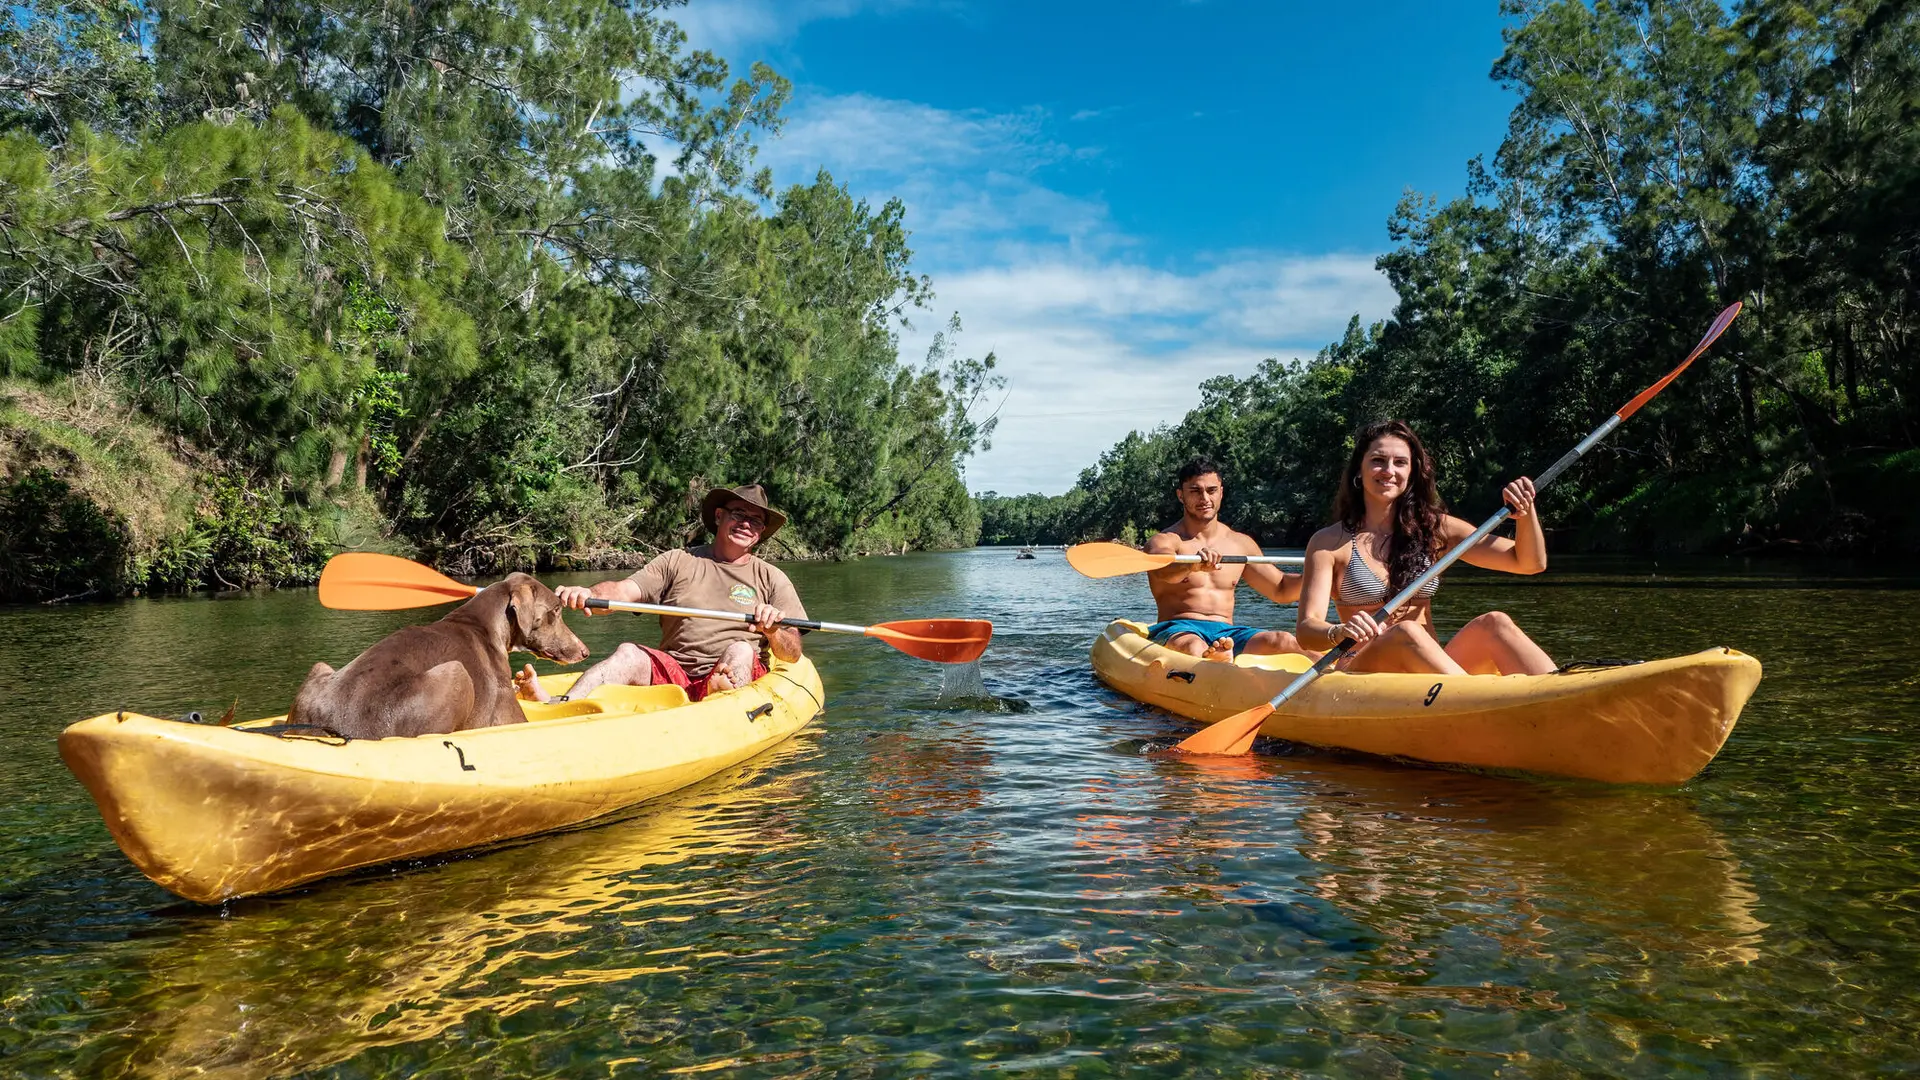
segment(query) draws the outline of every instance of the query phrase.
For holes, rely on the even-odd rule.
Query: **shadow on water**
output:
[[[375,872],[324,884],[302,893],[234,902],[219,910],[179,904],[164,911],[168,941],[145,962],[144,986],[120,1004],[140,1017],[121,1045],[88,1064],[91,1075],[122,1077],[274,1077],[314,1069],[376,1049],[431,1039],[478,1017],[486,1024],[602,986],[686,971],[698,957],[650,931],[752,903],[752,877],[730,872],[749,862],[781,859],[796,843],[792,809],[816,776],[807,766],[819,753],[803,736],[721,777],[649,805],[632,818],[407,872]]]
[[[1468,925],[1492,936],[1508,956],[1545,958],[1625,942],[1642,951],[1709,965],[1746,964],[1758,959],[1767,925],[1755,914],[1759,898],[1730,847],[1685,793],[1507,778],[1310,755],[1290,758],[1165,758],[1154,763],[1166,776],[1188,776],[1193,782],[1166,786],[1208,813],[1275,811],[1277,802],[1294,824],[1296,851],[1313,863],[1284,898],[1257,889],[1223,895],[1223,901],[1251,903],[1257,917],[1286,923],[1342,949],[1380,948],[1382,970],[1419,971],[1407,958],[1440,949],[1456,929]]]

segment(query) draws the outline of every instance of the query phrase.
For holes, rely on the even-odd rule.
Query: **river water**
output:
[[[826,715],[782,749],[607,824],[485,852],[360,873],[284,895],[207,908],[176,901],[128,864],[54,751],[63,725],[101,711],[277,713],[314,659],[341,663],[391,629],[438,613],[350,614],[321,610],[311,590],[0,611],[0,1073],[21,1076],[387,1077],[937,1075],[1673,1076],[1847,1076],[1920,1070],[1920,778],[1915,767],[1920,645],[1895,619],[1918,584],[1829,567],[1761,562],[1560,560],[1538,579],[1455,571],[1437,600],[1443,630],[1493,607],[1513,614],[1557,659],[1667,656],[1725,643],[1761,657],[1767,676],[1718,760],[1686,787],[1654,790],[1469,774],[1281,746],[1229,763],[1142,754],[1180,729],[1094,682],[1086,649],[1109,616],[1146,614],[1142,579],[1081,580],[1054,551],[1019,562],[1004,548],[788,567],[815,617],[856,623],[951,614],[993,619],[997,636],[979,671],[986,694],[942,695],[942,671],[863,638],[809,637],[830,696]],[[650,640],[654,620],[621,616],[575,622],[598,656],[627,635]],[[1244,618],[1290,627],[1291,615],[1241,591]]]

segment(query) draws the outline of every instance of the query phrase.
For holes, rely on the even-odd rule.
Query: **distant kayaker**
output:
[[[1205,456],[1191,459],[1176,472],[1175,491],[1183,511],[1182,520],[1150,538],[1144,550],[1157,554],[1199,554],[1201,563],[1177,563],[1148,573],[1149,586],[1157,605],[1158,621],[1149,628],[1149,639],[1181,652],[1223,661],[1241,653],[1267,654],[1305,652],[1293,633],[1234,625],[1235,588],[1242,579],[1263,596],[1281,605],[1295,602],[1301,594],[1301,575],[1282,572],[1272,564],[1220,564],[1221,555],[1261,555],[1261,549],[1252,537],[1229,528],[1217,518],[1225,487],[1219,467]]]
[[[803,652],[799,630],[777,625],[785,618],[806,619],[804,608],[787,574],[751,553],[784,526],[787,516],[770,506],[765,489],[759,483],[709,491],[701,505],[702,521],[714,537],[711,544],[664,552],[628,578],[600,582],[590,587],[561,586],[554,590],[563,605],[593,615],[584,604],[589,597],[683,607],[751,612],[753,623],[661,615],[662,637],[659,649],[623,642],[610,657],[584,672],[570,690],[569,697],[582,697],[600,684],[645,685],[670,682],[685,687],[691,700],[742,685],[767,673],[761,643],[784,662],[798,659]],[[522,696],[548,700],[530,665],[514,678]]]
[[[1298,623],[1301,639],[1330,648],[1349,636],[1358,644],[1343,665],[1348,671],[1459,674],[1543,674],[1555,671],[1556,663],[1503,612],[1489,612],[1472,619],[1442,647],[1435,631],[1430,609],[1438,578],[1383,621],[1371,614],[1475,529],[1473,524],[1448,514],[1437,494],[1434,462],[1410,427],[1400,420],[1383,420],[1360,429],[1336,495],[1335,523],[1315,533],[1308,547]],[[1502,493],[1517,527],[1515,540],[1488,535],[1461,557],[1475,567],[1521,574],[1537,574],[1548,566],[1544,534],[1535,510],[1533,482],[1524,476],[1506,485]],[[1329,623],[1324,617],[1331,598],[1341,622]]]

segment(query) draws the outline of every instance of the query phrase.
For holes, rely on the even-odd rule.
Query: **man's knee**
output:
[[[616,649],[612,658],[620,663],[626,679],[634,685],[650,685],[654,665],[651,655],[645,650],[630,642],[623,642]]]
[[[1202,656],[1208,649],[1210,644],[1196,634],[1190,633],[1184,633],[1175,636],[1165,643],[1167,648],[1192,656]]]

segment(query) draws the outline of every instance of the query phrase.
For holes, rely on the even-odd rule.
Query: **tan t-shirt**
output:
[[[781,609],[787,618],[807,619],[803,605],[786,574],[753,554],[738,564],[716,562],[710,544],[664,552],[629,578],[641,589],[641,602],[751,614],[757,603],[769,603]],[[731,642],[746,641],[761,649],[765,640],[747,624],[723,620],[661,615],[663,634],[660,648],[680,662],[690,677],[697,679],[711,669]]]

